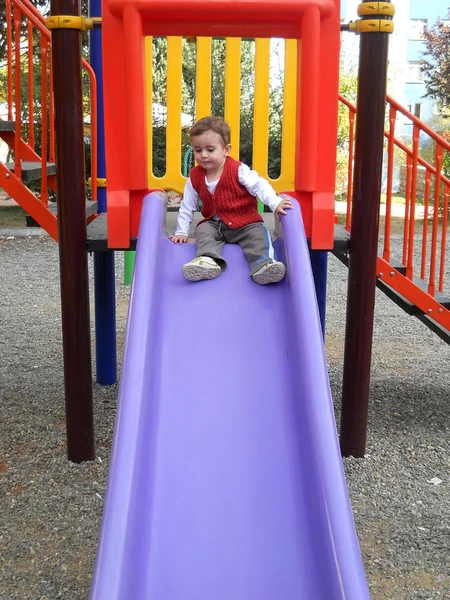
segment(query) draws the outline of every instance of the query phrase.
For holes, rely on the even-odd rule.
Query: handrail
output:
[[[341,95],[339,95],[339,101],[350,109],[353,115],[355,117],[357,109],[354,104]],[[450,144],[438,134],[432,130],[428,130],[433,134],[431,137],[443,145],[446,150],[450,151]],[[409,156],[413,157],[413,151],[400,140],[394,137],[395,144]],[[417,159],[419,163],[427,169],[431,171],[432,174],[436,174],[436,170],[434,166],[429,163],[422,157],[418,155]],[[421,124],[422,122],[415,117],[412,113],[408,113],[408,111],[402,107],[401,113],[408,117],[410,115]],[[442,179],[446,184],[450,185],[450,179],[442,175]],[[389,139],[389,132],[385,130],[384,136]],[[388,95],[386,100],[390,103],[390,98]],[[393,105],[399,103],[393,101]],[[425,129],[422,130],[427,133]]]
[[[14,75],[15,89],[14,101],[15,103],[15,131],[16,131],[14,148],[15,158],[15,165],[14,167],[17,177],[21,178],[22,174],[22,170],[20,156],[20,143],[21,121],[21,76],[20,68],[16,68],[20,63],[20,45],[16,40],[15,49],[15,66],[16,66]],[[16,5],[14,5],[13,14],[14,32],[15,40],[20,39],[20,35],[21,15]]]
[[[6,22],[7,44],[7,73],[8,95],[8,120],[11,121],[13,120],[12,114],[13,98],[12,73],[12,38],[11,15],[11,0],[6,0]]]
[[[388,128],[384,133],[387,143],[387,168],[386,217],[383,232],[379,234],[384,237],[382,255],[379,259],[379,278],[384,276],[383,271],[388,271],[391,277],[386,281],[390,286],[397,290],[443,326],[450,329],[450,311],[439,304],[436,298],[437,291],[443,293],[445,280],[445,260],[450,180],[442,171],[444,152],[450,152],[450,143],[407,110],[391,97],[387,95],[388,113]],[[394,150],[402,150],[406,158],[405,201],[401,262],[405,270],[404,279],[414,283],[417,277],[427,284],[427,293],[418,285],[405,284],[399,271],[392,267],[391,231],[392,219],[393,178],[395,162]],[[346,227],[350,231],[353,175],[353,133],[357,107],[341,95],[339,101],[348,108],[350,131],[348,169],[348,185]],[[417,239],[415,218],[417,197],[423,198],[424,216],[421,238],[420,265],[414,250]],[[398,113],[409,119],[412,130],[412,142],[410,146],[395,135],[395,128]],[[434,165],[420,155],[420,134],[426,134],[435,145],[435,158]],[[418,177],[418,166],[425,168],[423,190],[419,190]],[[431,239],[429,239],[429,223],[431,219]],[[395,264],[399,262],[397,257]]]
[[[41,37],[41,64],[44,68],[41,68],[41,94],[42,98],[41,105],[41,148],[42,166],[41,189],[41,202],[48,206],[47,170],[47,72],[46,68],[47,64],[47,55],[49,48],[48,40],[46,40]]]
[[[413,114],[411,113],[395,100],[391,96],[387,95],[387,102],[392,106],[399,112],[411,120],[415,125],[419,126],[421,130],[428,134],[431,138],[440,143],[446,150],[450,151],[450,144],[442,137],[430,128],[422,121]]]
[[[33,103],[34,75],[33,70],[32,45],[33,27],[39,32],[41,39],[39,46],[41,70],[41,155],[42,173],[40,199],[45,206],[48,201],[47,174],[47,160],[55,162],[54,106],[53,95],[51,88],[52,82],[51,35],[46,25],[45,17],[37,10],[29,0],[6,0],[7,61],[8,81],[8,120],[13,120],[13,106],[16,133],[14,150],[15,158],[15,174],[21,178],[21,162],[24,158],[21,137],[21,63],[20,59],[21,45],[21,28],[23,16],[27,20],[26,29],[28,56],[27,95],[29,111],[28,136],[26,146],[33,152],[35,145],[35,119]],[[87,70],[90,81],[91,109],[91,155],[92,199],[97,200],[97,106],[95,73],[86,60],[82,58],[82,66]],[[13,85],[13,49],[15,45],[15,64],[20,67],[15,69],[14,86]],[[47,67],[50,73],[50,90],[47,89]],[[11,24],[11,11],[13,15],[13,28]],[[13,101],[13,87],[15,92]]]

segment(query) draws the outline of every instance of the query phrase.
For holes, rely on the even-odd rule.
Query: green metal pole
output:
[[[124,285],[131,285],[133,276],[135,259],[135,251],[124,251]]]
[[[182,172],[183,176],[188,177],[189,171],[189,160],[192,153],[192,149],[190,146],[185,153],[183,157],[183,163]]]

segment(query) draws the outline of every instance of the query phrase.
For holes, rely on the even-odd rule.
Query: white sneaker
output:
[[[200,256],[185,264],[182,268],[183,275],[190,281],[194,281],[207,280],[215,278],[221,273],[221,268],[213,258],[205,256]]]
[[[276,261],[275,262],[269,263],[264,264],[259,270],[252,275],[253,280],[258,284],[262,285],[279,282],[285,275],[286,270],[285,266],[282,262]]]

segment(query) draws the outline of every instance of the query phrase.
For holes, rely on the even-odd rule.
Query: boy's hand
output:
[[[275,210],[275,216],[277,220],[280,220],[280,216],[281,214],[285,215],[286,213],[285,209],[292,209],[293,207],[291,201],[289,200],[284,199],[278,204]]]
[[[176,244],[178,243],[180,244],[187,243],[188,241],[188,236],[182,235],[170,235],[168,236],[171,241]]]

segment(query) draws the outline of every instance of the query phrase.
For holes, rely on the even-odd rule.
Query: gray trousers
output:
[[[267,263],[274,262],[276,259],[275,253],[268,230],[262,222],[253,223],[238,229],[232,229],[219,220],[208,220],[198,225],[195,231],[196,247],[196,257],[201,256],[208,256],[214,259],[224,271],[228,265],[222,256],[222,251],[225,243],[238,244],[240,245],[248,261],[252,275],[262,266]]]

